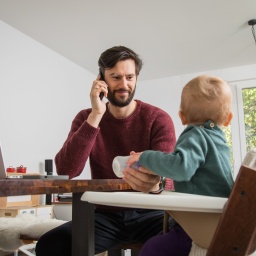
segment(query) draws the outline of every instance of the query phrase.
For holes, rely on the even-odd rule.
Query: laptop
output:
[[[61,179],[68,180],[70,176],[66,175],[52,175],[30,174],[22,175],[18,173],[12,173],[7,175],[4,163],[4,161],[1,144],[0,142],[0,179],[54,179],[63,180]]]

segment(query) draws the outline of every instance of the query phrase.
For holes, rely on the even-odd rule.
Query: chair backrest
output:
[[[214,256],[218,255],[229,256],[242,256],[248,255],[254,252],[256,248],[256,149],[252,149],[246,156],[241,166],[231,193],[223,212],[207,253],[207,256]]]

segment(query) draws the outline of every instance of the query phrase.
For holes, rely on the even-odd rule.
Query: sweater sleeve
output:
[[[154,121],[152,125],[151,136],[151,142],[150,149],[155,150],[157,150],[168,153],[173,151],[176,144],[176,138],[174,125],[172,120],[170,116],[165,112],[161,110],[161,111],[157,112],[157,111],[154,113],[155,117],[153,117]]]
[[[190,129],[190,130],[182,134],[177,142],[174,152],[166,153],[158,151],[154,151],[150,150],[144,151],[140,157],[139,161],[141,165],[149,169],[155,173],[159,175],[167,177],[177,181],[189,181],[193,176],[200,165],[204,163],[207,144],[204,140],[203,136],[199,133],[193,130],[195,129]]]
[[[69,178],[73,178],[80,175],[83,170],[92,148],[94,144],[95,139],[100,129],[99,128],[95,128],[89,125],[86,120],[88,115],[84,111],[80,111],[77,115],[73,121],[68,137],[64,143],[64,144],[60,150],[57,154],[55,158],[56,169],[58,174],[65,175],[69,175]]]

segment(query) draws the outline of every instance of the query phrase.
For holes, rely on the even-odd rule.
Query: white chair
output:
[[[197,245],[199,249],[204,249],[204,255],[211,256],[217,256],[221,255],[226,256],[245,256],[255,251],[256,247],[256,153],[255,149],[248,153],[243,162],[229,198],[221,198],[196,195],[165,191],[159,195],[140,193],[142,192],[92,192],[88,191],[83,194],[81,200],[86,201],[93,204],[97,204],[122,207],[155,209],[159,209],[167,211],[184,229],[193,241],[193,245]],[[192,247],[193,251],[196,248]]]

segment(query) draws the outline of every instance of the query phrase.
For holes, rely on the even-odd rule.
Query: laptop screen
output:
[[[3,156],[2,152],[1,143],[0,144],[0,179],[6,179],[7,175],[6,177],[6,173],[5,169]]]

